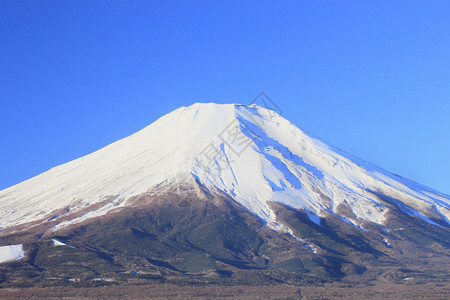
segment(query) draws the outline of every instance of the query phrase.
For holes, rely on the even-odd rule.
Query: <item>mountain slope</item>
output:
[[[447,280],[450,263],[450,197],[381,169],[325,144],[302,131],[271,110],[258,106],[198,104],[178,109],[138,132],[91,154],[55,168],[24,182],[0,192],[0,246],[16,245],[25,251],[24,258],[0,265],[0,286],[46,286],[73,284],[88,286],[136,280],[183,283],[256,284],[288,283],[297,284],[347,279],[353,282],[417,280]]]
[[[237,105],[195,104],[189,107],[183,107],[163,117],[141,131],[91,154],[55,168],[22,183],[0,192],[1,207],[0,229],[53,217],[70,215],[94,204],[107,203],[84,215],[80,220],[104,214],[110,209],[126,206],[127,199],[148,191],[165,180],[177,180],[192,175],[208,189],[222,191],[276,229],[279,225],[267,202],[278,202],[306,210],[313,220],[327,212],[339,215],[357,226],[366,221],[383,225],[389,208],[378,200],[374,193],[399,200],[407,213],[418,216],[429,222],[448,225],[450,217],[450,198],[423,186],[411,182],[348,155],[309,136],[272,111],[256,106],[249,107]]]

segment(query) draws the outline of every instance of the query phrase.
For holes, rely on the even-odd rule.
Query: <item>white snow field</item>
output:
[[[349,205],[354,217],[340,217],[357,226],[362,221],[369,221],[383,225],[389,208],[382,204],[374,192],[400,200],[403,211],[434,224],[434,220],[450,222],[450,197],[421,185],[392,174],[324,143],[301,130],[275,112],[256,105],[248,106],[229,104],[197,103],[188,107],[182,107],[162,117],[152,124],[138,132],[88,155],[54,168],[44,173],[0,192],[0,229],[39,220],[45,221],[59,211],[63,217],[108,199],[112,199],[71,221],[59,224],[55,230],[75,222],[102,215],[114,208],[126,206],[130,197],[154,190],[155,186],[166,181],[176,184],[179,176],[191,177],[209,190],[223,192],[265,221],[272,228],[281,229],[268,203],[274,201],[305,210],[313,221],[318,222],[319,217],[327,213],[337,214],[339,204]]]
[[[21,244],[17,245],[3,246],[0,247],[0,263],[1,263],[18,260],[22,258],[23,258],[25,253]]]

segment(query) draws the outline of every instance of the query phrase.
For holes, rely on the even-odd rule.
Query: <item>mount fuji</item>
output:
[[[450,259],[450,197],[434,190],[391,173],[322,142],[317,138],[301,130],[272,110],[256,105],[197,103],[173,111],[140,131],[88,155],[59,166],[0,192],[0,247],[23,246],[24,253],[15,260],[0,265],[0,286],[8,286],[45,284],[56,285],[79,282],[85,285],[99,284],[104,281],[96,279],[108,277],[109,282],[119,282],[140,276],[149,280],[172,280],[228,283],[237,281],[261,284],[276,282],[288,283],[335,280],[345,278],[353,280],[428,280],[437,276],[447,278]]]

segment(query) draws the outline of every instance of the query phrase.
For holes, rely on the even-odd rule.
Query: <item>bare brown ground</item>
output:
[[[337,299],[450,299],[450,283],[431,283],[416,285],[382,283],[371,286],[362,285],[358,286],[340,283],[326,284],[322,286],[298,286],[284,285],[262,286],[181,286],[169,284],[141,285],[136,284],[93,288],[41,288],[17,289],[0,289],[0,299],[35,299],[44,298],[49,299],[53,298],[66,299],[218,299]]]

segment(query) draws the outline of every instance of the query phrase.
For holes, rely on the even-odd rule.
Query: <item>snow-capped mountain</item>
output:
[[[270,207],[269,202],[282,203],[294,208],[305,210],[310,218],[317,223],[327,213],[335,214],[357,226],[364,222],[372,222],[384,226],[386,213],[391,209],[379,200],[379,194],[401,201],[405,212],[419,217],[433,224],[450,223],[450,197],[392,174],[334,148],[307,134],[276,113],[261,106],[205,104],[197,103],[188,107],[182,107],[166,115],[140,131],[91,154],[54,168],[31,179],[0,192],[0,229],[47,219],[66,217],[93,206],[82,215],[58,225],[57,229],[69,224],[105,214],[111,210],[126,206],[130,198],[153,190],[163,182],[178,183],[192,177],[206,189],[224,193],[262,219],[272,228],[283,229]],[[340,212],[344,209],[351,212],[344,215]]]
[[[93,153],[60,166],[0,192],[0,287],[59,286],[74,283],[87,286],[137,281],[185,283],[269,285],[274,283],[307,284],[337,280],[346,277],[350,282],[393,281],[401,283],[417,278],[423,281],[450,279],[450,197],[385,171],[326,144],[302,131],[273,111],[260,106],[197,104],[173,111],[142,130]]]

